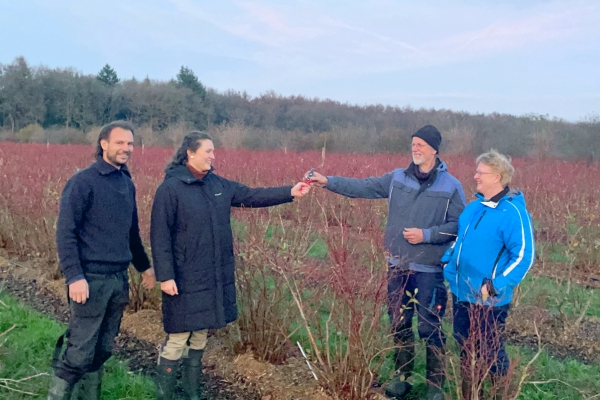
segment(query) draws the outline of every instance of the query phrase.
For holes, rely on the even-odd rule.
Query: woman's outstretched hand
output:
[[[291,195],[294,197],[302,197],[310,192],[310,185],[307,184],[302,182],[298,182],[291,190]]]

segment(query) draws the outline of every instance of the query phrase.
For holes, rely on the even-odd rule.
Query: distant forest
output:
[[[596,161],[600,156],[600,117],[593,114],[582,121],[574,123],[544,115],[471,114],[466,112],[380,105],[356,105],[329,100],[299,96],[282,96],[270,91],[256,97],[232,90],[221,92],[206,87],[190,68],[183,66],[171,81],[127,79],[122,78],[107,64],[95,75],[85,75],[73,68],[31,67],[23,57],[19,57],[9,64],[0,64],[0,140],[53,143],[89,143],[95,140],[100,126],[116,119],[128,119],[137,126],[136,141],[145,145],[176,145],[187,131],[204,129],[215,138],[216,145],[232,148],[306,150],[324,148],[328,151],[361,152],[404,152],[409,150],[410,134],[425,124],[434,124],[445,135],[441,151],[477,154],[493,147],[514,156],[581,158],[586,161]]]

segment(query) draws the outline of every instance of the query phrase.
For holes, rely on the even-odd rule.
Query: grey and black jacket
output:
[[[387,197],[389,206],[384,245],[389,263],[397,268],[426,272],[440,272],[442,268],[440,260],[447,248],[456,238],[458,227],[458,218],[465,206],[465,196],[460,182],[448,172],[445,163],[439,159],[437,168],[430,179],[421,185],[413,172],[414,168],[413,164],[408,168],[400,168],[381,176],[362,179],[328,176],[327,190],[352,198],[382,199]],[[419,228],[423,230],[424,239],[422,243],[414,245],[409,243],[403,236],[404,228]]]

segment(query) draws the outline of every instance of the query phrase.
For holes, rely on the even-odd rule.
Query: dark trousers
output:
[[[505,324],[510,305],[506,305],[498,307],[478,305],[466,302],[457,302],[457,297],[453,295],[453,316],[454,336],[458,344],[463,362],[463,368],[470,368],[471,356],[476,355],[478,360],[484,360],[487,364],[481,366],[481,370],[486,371],[489,366],[491,374],[505,376],[510,366],[510,361],[505,349]],[[464,371],[468,376],[472,376],[472,371]]]
[[[445,345],[446,339],[441,327],[441,319],[445,314],[447,298],[447,292],[444,282],[443,272],[428,273],[405,270],[400,271],[392,267],[388,274],[388,311],[395,342],[401,344],[409,344],[414,342],[413,317],[416,309],[418,320],[418,332],[420,338],[425,340],[428,346],[441,348]]]
[[[89,297],[84,305],[69,300],[71,315],[66,336],[67,340],[65,350],[60,358],[53,363],[55,375],[73,385],[86,373],[99,370],[111,356],[114,344],[114,339],[118,333],[124,309],[128,303],[129,295],[129,288],[127,271],[110,274],[85,274],[89,287]]]

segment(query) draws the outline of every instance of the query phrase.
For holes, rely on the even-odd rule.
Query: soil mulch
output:
[[[579,323],[575,317],[566,317],[550,313],[544,309],[532,306],[523,306],[511,310],[511,315],[507,321],[506,331],[509,342],[527,347],[535,351],[539,348],[537,333],[541,338],[541,345],[553,356],[562,360],[570,358],[586,364],[600,364],[600,319],[593,317],[582,318]]]

